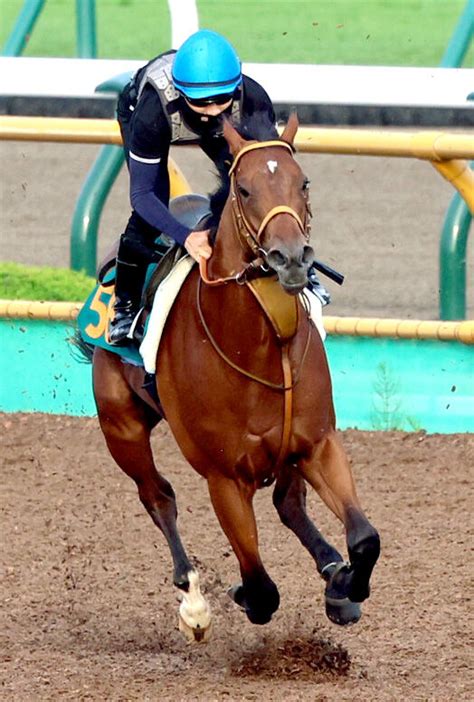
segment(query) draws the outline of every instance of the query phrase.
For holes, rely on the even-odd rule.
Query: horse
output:
[[[213,509],[240,565],[240,581],[228,593],[253,624],[267,624],[279,606],[279,589],[265,569],[259,551],[253,500],[256,490],[274,483],[273,503],[283,524],[293,532],[312,557],[324,582],[325,611],[331,621],[340,625],[355,623],[361,616],[360,604],[370,595],[369,581],[380,550],[379,535],[364,513],[357,495],[349,461],[336,428],[330,374],[321,337],[306,311],[302,294],[315,255],[309,241],[310,217],[309,182],[294,157],[293,143],[298,127],[297,115],[291,115],[279,140],[245,140],[229,121],[222,130],[233,159],[229,175],[230,187],[215,234],[212,257],[191,268],[166,321],[156,360],[156,388],[161,408],[144,388],[144,371],[102,348],[95,348],[93,359],[93,386],[99,421],[109,450],[119,467],[135,481],[141,502],[167,541],[173,564],[173,583],[180,590],[179,628],[190,641],[207,641],[211,631],[212,612],[201,590],[198,571],[190,561],[178,531],[176,498],[171,484],[156,468],[150,444],[151,431],[164,414],[183,456],[206,481]],[[306,485],[310,486],[345,526],[348,561],[326,540],[306,513]],[[277,317],[286,305],[291,310],[280,325],[272,323],[272,303]],[[265,305],[260,298],[264,288],[271,289]]]

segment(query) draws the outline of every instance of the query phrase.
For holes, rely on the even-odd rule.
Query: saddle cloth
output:
[[[161,338],[167,317],[182,286],[194,264],[193,259],[187,255],[178,261],[161,283],[155,294],[150,315],[148,316],[144,338],[138,350],[135,344],[119,347],[112,346],[108,343],[106,333],[108,321],[113,313],[113,270],[108,273],[104,282],[106,287],[100,284],[96,286],[84,305],[78,317],[78,327],[84,341],[93,346],[99,346],[122,357],[124,361],[137,365],[144,366],[146,371],[153,374],[156,370],[156,359]],[[307,288],[304,293],[309,309],[310,316],[324,342],[326,335],[323,324],[321,300]]]

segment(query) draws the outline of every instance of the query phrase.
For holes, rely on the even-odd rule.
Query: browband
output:
[[[229,171],[229,176],[233,173],[238,163],[243,155],[248,152],[256,149],[277,146],[286,148],[293,156],[293,147],[288,143],[284,141],[280,140],[269,140],[271,141],[257,142],[253,142],[243,147],[236,155]]]

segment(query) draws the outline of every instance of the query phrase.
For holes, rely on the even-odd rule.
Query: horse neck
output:
[[[208,274],[211,279],[222,278],[237,275],[253,257],[252,252],[244,248],[235,229],[231,200],[229,197],[224,208],[217,231],[213,248],[213,252],[208,264]]]

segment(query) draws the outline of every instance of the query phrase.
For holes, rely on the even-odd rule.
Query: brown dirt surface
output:
[[[253,626],[224,593],[238,578],[238,566],[211,508],[204,480],[185,464],[164,422],[156,428],[153,442],[157,463],[177,491],[182,537],[197,566],[214,614],[213,639],[206,645],[187,646],[177,629],[177,594],[173,587],[170,559],[164,542],[139,502],[134,485],[112,462],[95,419],[0,414],[2,440],[2,517],[0,654],[2,699],[22,702],[43,700],[284,701],[448,701],[473,699],[472,674],[472,539],[470,470],[474,464],[474,436],[343,432],[362,502],[382,537],[382,554],[372,579],[372,596],[363,606],[363,619],[352,628],[339,628],[328,621],[324,614],[323,585],[308,554],[278,521],[268,488],[258,493],[256,503],[263,560],[281,592],[281,607],[268,626]],[[345,549],[342,527],[317,498],[310,498],[309,509],[320,529],[341,549]]]

